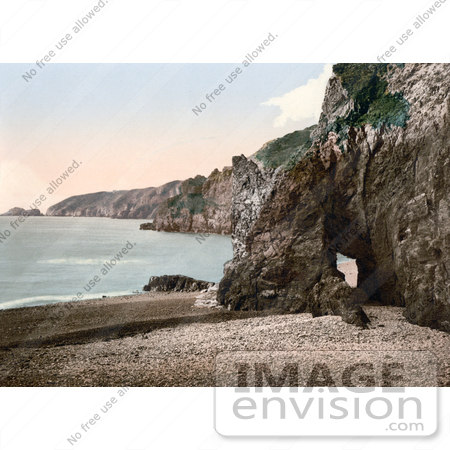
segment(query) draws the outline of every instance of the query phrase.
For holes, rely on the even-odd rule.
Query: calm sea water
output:
[[[58,302],[71,301],[78,293],[82,293],[84,299],[126,294],[141,290],[151,276],[171,274],[182,274],[198,279],[217,282],[222,278],[224,263],[233,257],[230,236],[211,235],[199,243],[196,239],[199,235],[184,233],[167,233],[138,230],[143,220],[117,220],[102,218],[29,217],[14,230],[10,224],[12,217],[0,217],[0,309],[39,305]],[[91,289],[88,282],[97,276],[99,279]],[[119,255],[128,242],[128,254]],[[109,270],[105,269],[104,263],[109,263]],[[111,264],[115,257],[117,262]]]

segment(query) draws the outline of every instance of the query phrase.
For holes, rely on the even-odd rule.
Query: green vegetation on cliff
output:
[[[400,92],[392,93],[388,92],[387,76],[390,65],[386,64],[337,64],[332,67],[334,72],[341,81],[349,96],[354,102],[354,107],[347,116],[338,118],[326,131],[334,131],[339,134],[351,127],[360,127],[367,123],[375,128],[397,126],[404,127],[408,119],[409,104]]]
[[[389,128],[393,126],[405,127],[409,117],[409,109],[410,105],[401,92],[392,93],[388,91],[388,81],[389,73],[397,67],[402,69],[404,65],[400,64],[393,65],[387,64],[353,64],[342,63],[333,65],[333,71],[348,94],[348,98],[334,105],[335,111],[349,101],[353,102],[352,107],[346,115],[340,116],[329,122],[325,116],[320,121],[326,125],[322,130],[320,140],[326,140],[329,132],[336,132],[339,138],[338,144],[342,152],[344,152],[343,141],[347,139],[347,134],[350,127],[358,128],[368,124],[377,129],[383,126]]]
[[[190,214],[193,216],[198,214],[202,214],[206,206],[210,206],[217,209],[219,206],[214,200],[208,196],[209,190],[213,184],[223,183],[232,177],[232,167],[225,167],[222,173],[217,168],[212,172],[208,178],[198,175],[194,178],[189,179],[184,181],[181,186],[181,193],[167,200],[166,205],[169,210],[171,217],[175,219],[182,217],[182,209],[188,209]]]
[[[191,215],[200,214],[202,213],[206,205],[206,201],[201,193],[188,193],[186,196],[180,195],[173,197],[167,201],[168,208],[170,208],[172,217],[175,218],[181,217],[181,209],[187,208]]]
[[[198,175],[194,178],[190,178],[182,182],[176,195],[166,200],[157,210],[154,224],[156,231],[214,233],[221,234],[231,234],[232,171],[232,167],[224,167],[222,172],[216,169],[207,177]]]
[[[265,168],[276,168],[284,165],[287,170],[293,167],[306,152],[312,144],[310,137],[312,131],[316,128],[316,124],[307,128],[286,135],[280,138],[271,141],[267,143],[254,155],[258,160],[262,162]]]
[[[338,144],[343,152],[344,150],[342,142],[347,138],[347,132],[350,127],[358,128],[366,124],[378,129],[384,126],[388,128],[392,126],[405,127],[406,123],[409,118],[409,104],[400,91],[392,93],[388,91],[388,81],[389,71],[395,68],[388,64],[337,64],[332,67],[335,74],[339,79],[350,97],[335,105],[335,109],[352,100],[353,106],[346,115],[338,117],[328,123],[326,117],[320,118],[325,125],[320,134],[321,140],[326,140],[329,132],[333,131],[339,135]],[[291,170],[306,153],[312,144],[311,134],[316,125],[291,133],[267,143],[254,155],[267,168],[275,169],[281,166],[286,170]],[[397,64],[398,68],[403,69],[403,64]]]

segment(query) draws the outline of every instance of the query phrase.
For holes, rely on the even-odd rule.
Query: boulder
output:
[[[205,291],[201,291],[200,295],[196,297],[196,300],[194,304],[195,307],[201,307],[216,308],[220,309],[223,308],[217,301],[218,284],[215,284]]]
[[[214,283],[205,281],[198,280],[182,275],[166,275],[162,276],[154,276],[150,277],[148,284],[144,286],[143,291],[161,291],[166,292],[170,291],[177,292],[192,292],[201,291],[209,288],[214,285]]]
[[[156,230],[156,228],[153,222],[148,222],[150,223],[146,223],[140,224],[140,230]]]

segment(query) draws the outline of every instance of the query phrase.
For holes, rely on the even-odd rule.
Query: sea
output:
[[[159,232],[139,229],[139,225],[146,220],[73,217],[28,217],[21,223],[17,217],[0,216],[0,309],[17,308],[55,303],[140,293],[151,276],[182,274],[200,280],[219,282],[223,275],[223,265],[233,256],[230,236],[210,234],[176,233]],[[338,254],[338,263],[350,260]]]
[[[140,292],[151,276],[180,274],[207,281],[219,282],[223,275],[223,264],[232,258],[231,236],[184,233],[171,233],[140,230],[138,226],[147,220],[71,217],[28,217],[21,223],[17,217],[2,216],[0,222],[0,309],[14,308],[80,300],[132,294]]]

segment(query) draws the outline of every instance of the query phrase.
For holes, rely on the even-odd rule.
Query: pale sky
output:
[[[241,64],[52,64],[39,71],[28,83],[21,76],[35,66],[31,64],[0,64],[0,214],[16,206],[28,209],[35,199],[45,193],[46,199],[40,209],[44,214],[48,207],[70,196],[95,192],[158,186],[172,180],[189,178],[199,174],[207,176],[216,168],[231,165],[232,155],[252,155],[266,142],[317,122],[326,84],[331,72],[331,65],[315,64],[252,64],[245,69]],[[47,186],[71,165],[74,159],[82,164],[50,196],[47,192]],[[211,103],[205,97],[221,84],[226,87]],[[243,70],[230,85],[224,79],[238,67]],[[191,110],[203,102],[207,107],[197,116]]]

